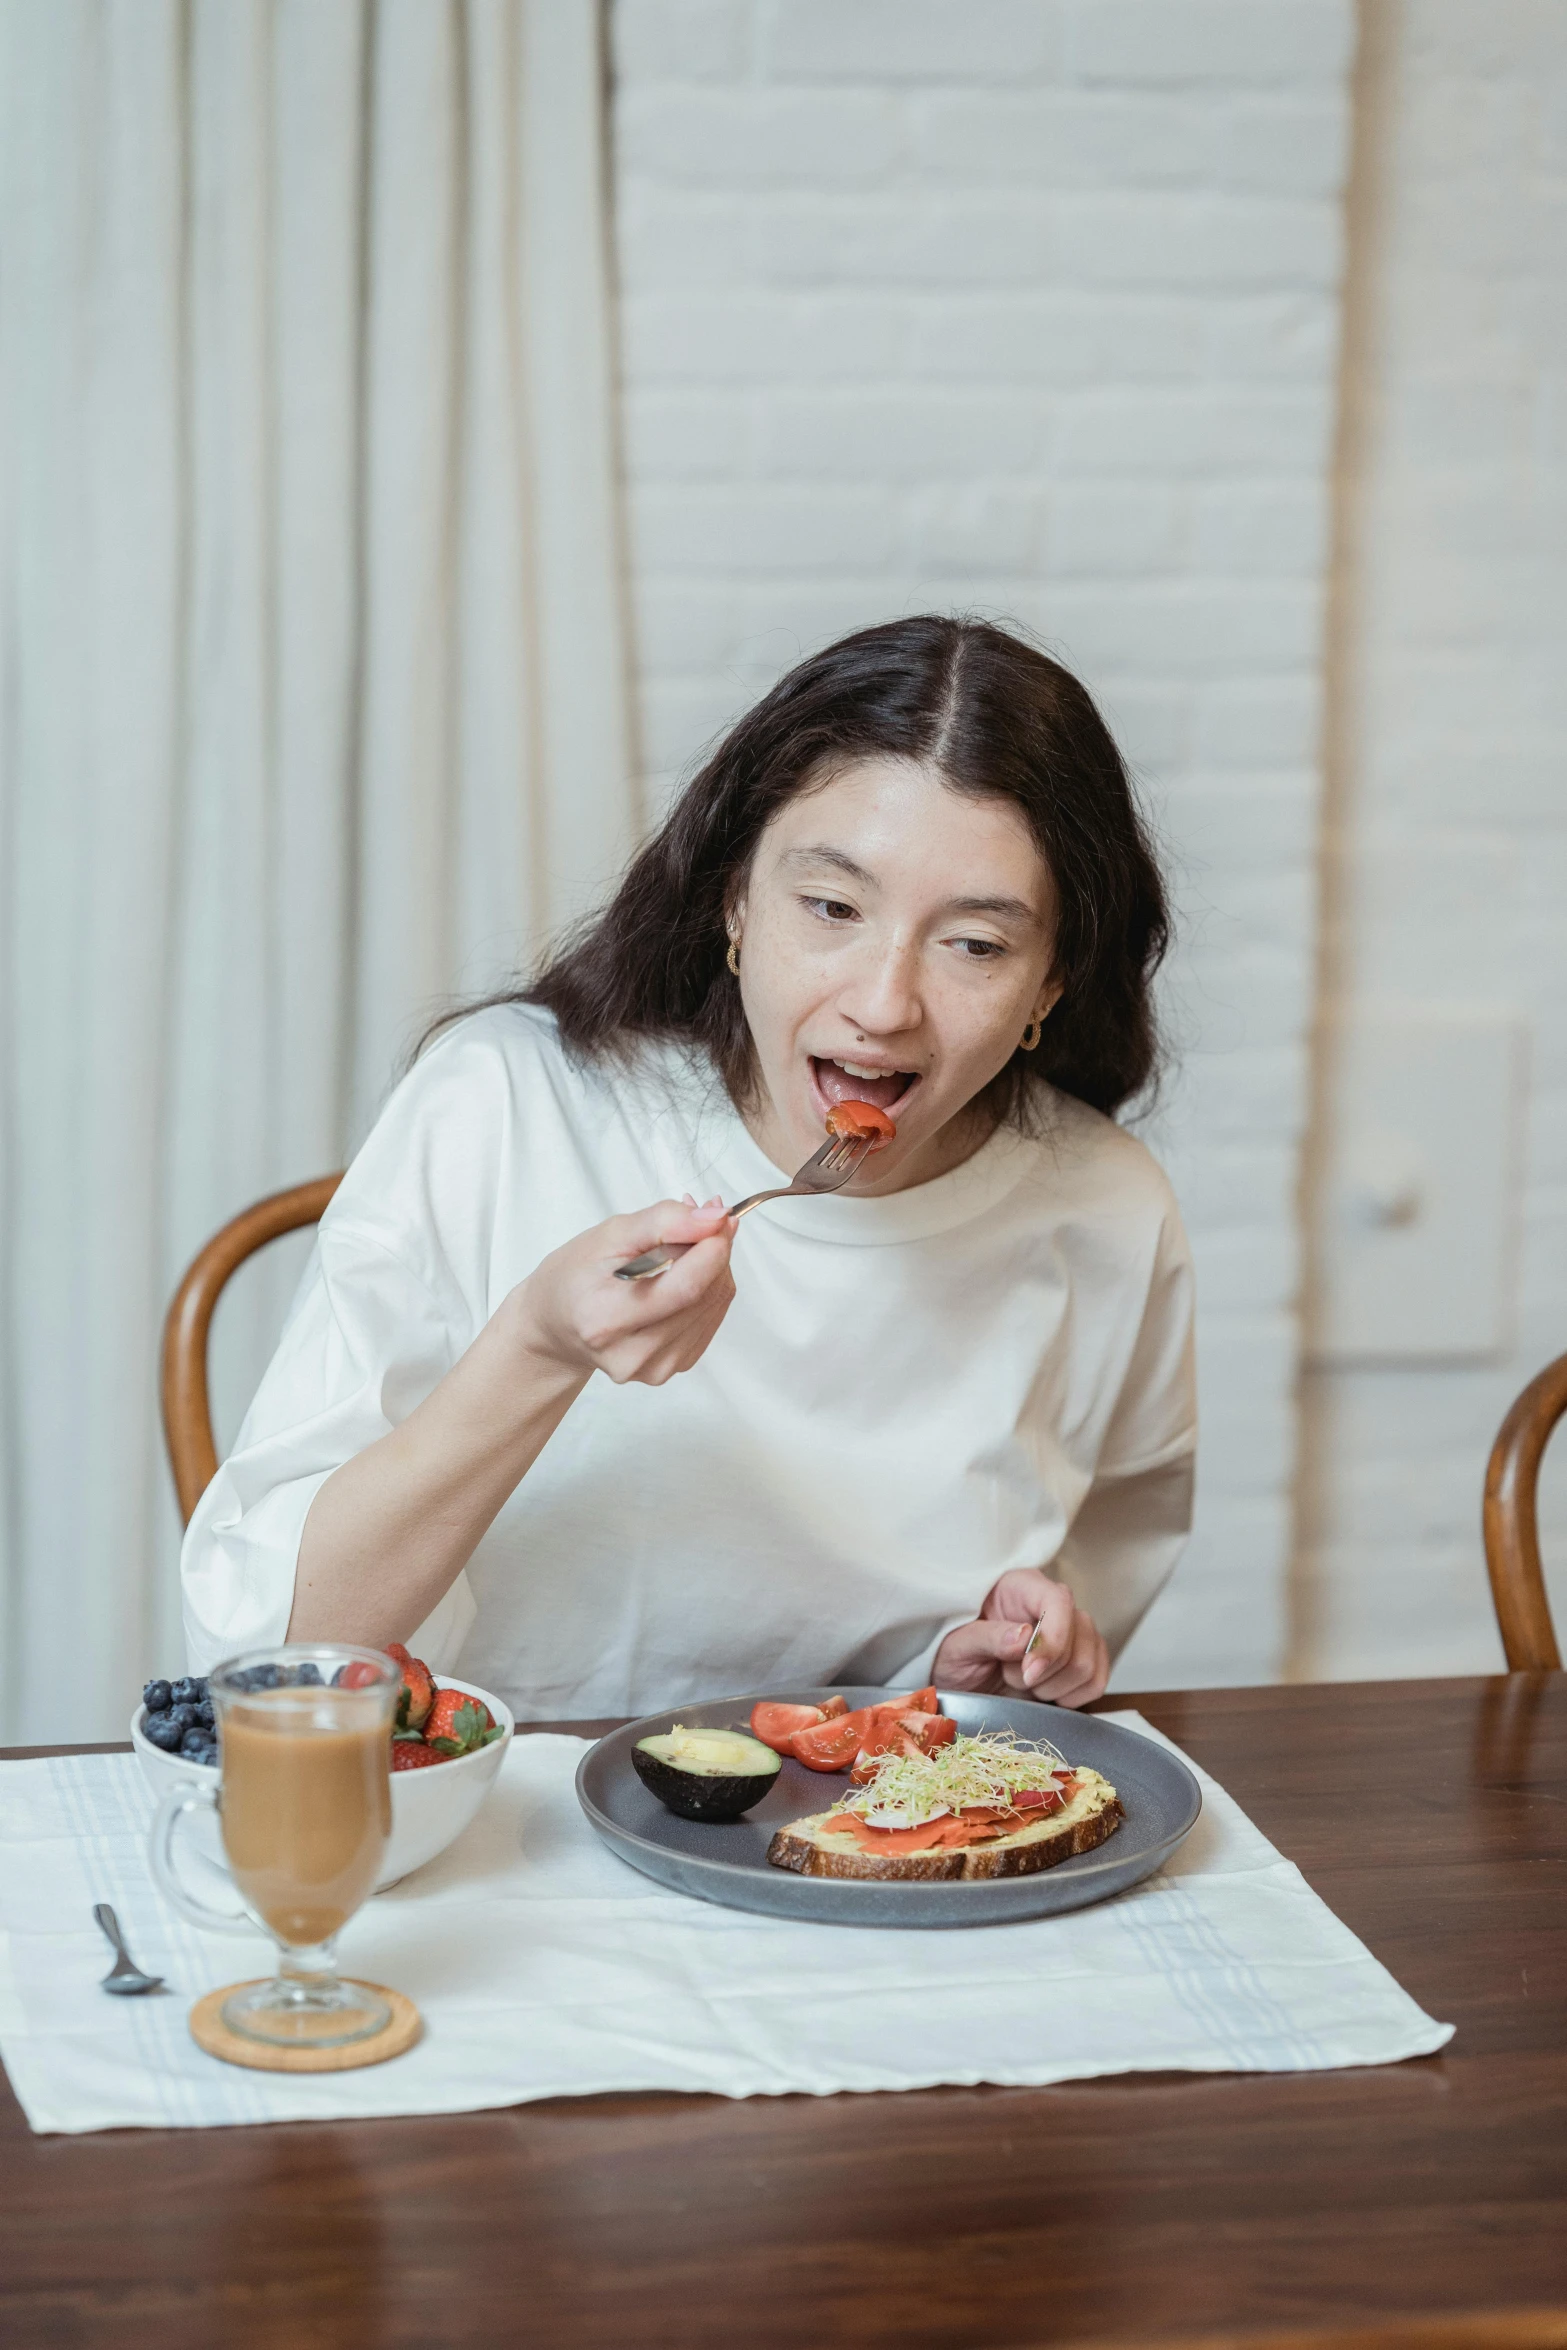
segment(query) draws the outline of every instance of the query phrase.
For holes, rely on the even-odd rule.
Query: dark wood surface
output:
[[[1426,2009],[1459,2029],[1443,2054],[1394,2067],[1301,2076],[1140,2076],[1040,2090],[963,2089],[817,2100],[618,2096],[426,2120],[34,2139],[7,2090],[0,2113],[0,2344],[96,2346],[548,2344],[550,2350],[1006,2349],[1007,2345],[1148,2341],[1478,2310],[1567,2307],[1567,1679],[1542,1676],[1164,1695],[1134,1701],[1220,1780]]]

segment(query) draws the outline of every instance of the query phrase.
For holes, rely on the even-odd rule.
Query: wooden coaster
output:
[[[378,2034],[336,2046],[271,2046],[231,2031],[222,2020],[221,2009],[234,1992],[251,1988],[248,1982],[215,1989],[195,2004],[189,2015],[189,2029],[200,2047],[223,2061],[252,2069],[284,2073],[329,2073],[373,2065],[404,2053],[419,2038],[423,2024],[414,2002],[396,1989],[368,1982],[363,1987],[377,1993],[393,2011],[386,2027]]]

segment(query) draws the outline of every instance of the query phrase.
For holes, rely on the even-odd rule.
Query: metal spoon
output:
[[[102,1980],[101,1987],[114,1995],[134,1995],[158,1990],[164,1987],[164,1978],[147,1974],[136,1966],[127,1949],[115,1912],[110,1905],[101,1902],[94,1907],[94,1918],[116,1952],[116,1964]]]

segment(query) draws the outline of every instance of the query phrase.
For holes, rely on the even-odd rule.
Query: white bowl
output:
[[[393,1829],[375,1891],[383,1891],[435,1857],[458,1837],[477,1814],[496,1777],[514,1732],[514,1719],[506,1705],[488,1691],[443,1674],[437,1684],[483,1700],[504,1736],[470,1753],[416,1771],[391,1773]],[[139,1706],[131,1724],[131,1740],[142,1769],[159,1801],[179,1783],[216,1784],[217,1770],[160,1750],[143,1734],[145,1708]],[[190,1826],[198,1846],[207,1860],[221,1864],[221,1846],[214,1817],[198,1815]]]

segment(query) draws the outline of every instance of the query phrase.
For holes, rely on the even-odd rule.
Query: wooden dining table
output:
[[[1215,1776],[1419,2003],[1457,2031],[1441,2054],[1388,2067],[1289,2075],[1128,2075],[1038,2089],[972,2088],[813,2097],[606,2096],[431,2118],[35,2138],[7,2088],[0,2117],[0,2344],[158,2350],[541,2344],[552,2350],[1006,2350],[1009,2345],[1167,2342],[1273,2328],[1483,2311],[1567,2311],[1567,1676],[1524,1676],[1123,1696]]]

